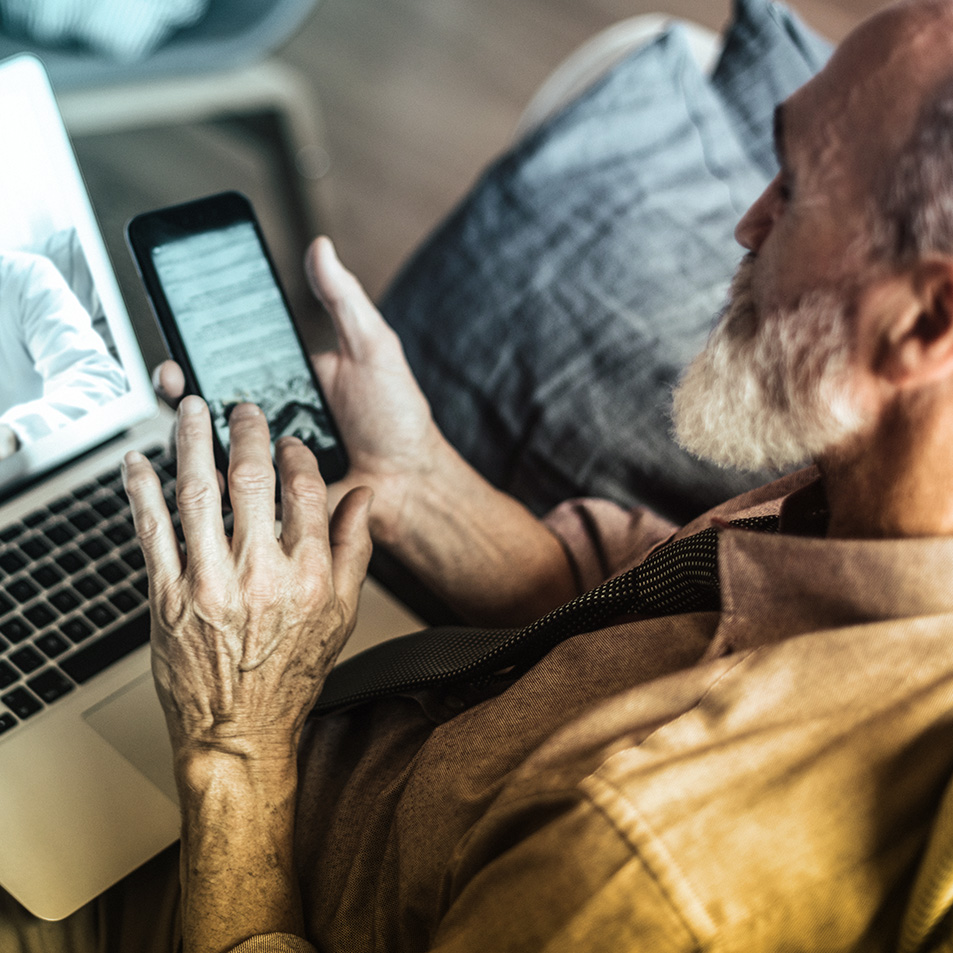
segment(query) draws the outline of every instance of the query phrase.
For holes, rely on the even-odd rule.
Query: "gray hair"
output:
[[[871,249],[875,258],[892,264],[911,262],[931,253],[953,255],[953,78],[940,85],[921,108],[912,132],[892,163],[888,163],[874,185],[870,206],[872,242]]]

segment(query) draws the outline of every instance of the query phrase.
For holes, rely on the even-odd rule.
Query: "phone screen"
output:
[[[274,454],[274,441],[287,434],[299,437],[316,454],[335,445],[335,434],[295,330],[252,223],[242,221],[167,241],[151,247],[151,258],[192,365],[199,388],[208,403],[217,434],[227,452],[229,446],[228,417],[235,405],[248,400],[259,405],[269,422]]]

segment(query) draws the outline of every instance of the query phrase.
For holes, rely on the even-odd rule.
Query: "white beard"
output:
[[[753,255],[747,255],[733,280],[728,304],[703,351],[686,370],[674,393],[673,415],[677,442],[686,450],[719,465],[743,470],[784,469],[815,458],[859,432],[867,422],[849,375],[850,335],[843,297],[824,291],[811,292],[797,307],[764,314],[761,324],[752,293]]]

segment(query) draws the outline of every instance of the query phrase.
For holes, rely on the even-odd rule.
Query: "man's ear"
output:
[[[874,371],[899,390],[933,383],[945,378],[953,378],[953,259],[934,259],[917,263],[908,271],[882,284],[873,292],[874,298],[870,303],[881,316],[881,333],[877,348]]]

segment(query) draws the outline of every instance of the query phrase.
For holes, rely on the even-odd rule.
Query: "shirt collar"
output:
[[[722,594],[722,615],[713,646],[714,654],[766,644],[814,631],[869,622],[953,613],[953,537],[883,540],[824,539],[812,534],[826,526],[826,506],[819,484],[811,484],[786,497],[781,509],[781,533],[767,533],[731,528],[721,531],[719,543],[719,572]]]

